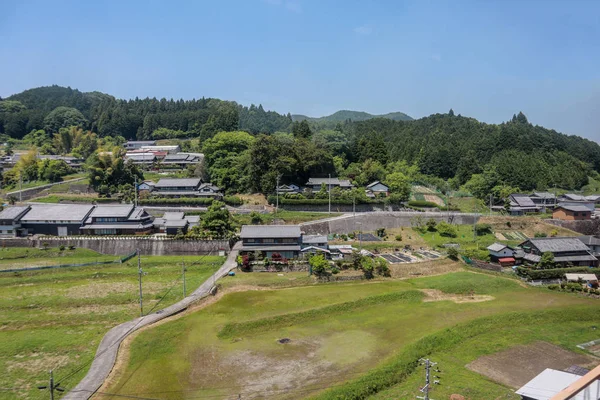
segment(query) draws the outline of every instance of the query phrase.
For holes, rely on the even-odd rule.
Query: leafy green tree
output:
[[[53,133],[58,132],[62,128],[66,128],[71,126],[75,126],[83,128],[87,127],[88,122],[83,114],[75,108],[61,106],[56,108],[44,118],[44,130]]]
[[[458,260],[459,254],[458,250],[454,247],[449,247],[447,251],[448,255],[449,258],[453,260]]]
[[[548,269],[555,268],[556,264],[554,258],[554,254],[551,252],[545,252],[541,255],[540,262],[538,263],[538,267],[542,269]]]
[[[329,275],[329,264],[322,254],[315,254],[309,258],[309,263],[312,272],[315,276],[319,277],[323,277]]]
[[[437,230],[440,235],[441,236],[454,238],[457,237],[457,232],[456,227],[446,222],[442,221],[441,222],[437,224]]]
[[[391,273],[388,262],[382,258],[378,257],[375,262],[375,271],[378,275],[386,277],[390,277]]]
[[[53,160],[46,159],[38,161],[38,175],[39,179],[48,181],[52,182],[56,182],[61,181],[62,177],[66,175],[70,174],[74,172],[72,168],[67,165],[65,161],[61,160]]]
[[[143,180],[143,175],[136,165],[130,162],[126,162],[117,154],[113,155],[107,153],[100,155],[96,153],[89,157],[87,164],[89,185],[100,194],[106,196],[117,193],[119,185],[133,185],[137,177],[138,182]]]
[[[432,218],[430,218],[426,223],[426,227],[428,231],[432,232],[436,231],[436,225],[437,225],[436,221]]]
[[[390,189],[390,192],[401,197],[403,202],[409,199],[412,187],[410,182],[407,176],[401,172],[394,172],[389,174],[385,177],[384,182]]]
[[[232,218],[230,213],[223,202],[214,201],[208,208],[202,219],[201,224],[202,228],[210,233],[214,237],[222,238],[230,236],[234,232]]]

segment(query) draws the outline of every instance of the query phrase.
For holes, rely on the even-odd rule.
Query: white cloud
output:
[[[360,35],[369,35],[372,33],[372,29],[371,27],[367,25],[362,25],[364,26],[361,26],[354,28],[354,32]]]

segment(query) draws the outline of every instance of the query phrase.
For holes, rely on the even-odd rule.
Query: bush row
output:
[[[213,203],[214,199],[210,198],[147,198],[139,200],[139,205],[186,205],[207,206]],[[243,200],[236,196],[226,196],[221,200],[225,203],[231,206],[238,206],[243,204]]]
[[[435,203],[423,200],[412,200],[414,201],[409,201],[407,204],[412,207],[424,207],[433,208],[440,207]]]
[[[562,279],[566,273],[593,273],[597,275],[600,273],[600,268],[578,267],[565,268],[543,269],[534,269],[520,266],[516,268],[517,274],[532,280],[549,279]]]
[[[325,205],[329,204],[329,199],[287,199],[280,196],[279,199],[279,205]],[[357,199],[355,204],[384,204],[386,199],[375,199],[366,201]],[[336,199],[332,199],[331,202],[332,205],[353,205],[353,200]],[[269,204],[276,204],[277,200],[275,195],[269,195],[268,200]]]

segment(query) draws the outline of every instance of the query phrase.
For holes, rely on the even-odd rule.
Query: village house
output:
[[[70,204],[32,204],[30,208],[20,220],[24,235],[31,234],[39,234],[59,236],[67,236],[81,234],[80,230],[84,223],[95,207],[92,205]]]
[[[580,241],[584,243],[590,250],[594,256],[596,256],[600,255],[600,236],[586,235],[585,236],[581,236],[577,237]]]
[[[89,216],[81,230],[84,234],[99,235],[140,235],[152,233],[153,227],[153,217],[142,208],[131,205],[100,205],[95,207]]]
[[[289,259],[298,257],[301,251],[302,235],[299,225],[243,225],[241,230],[240,237],[242,241],[242,247],[240,251],[241,255],[251,253],[258,252],[267,258],[272,258],[275,253],[281,257]]]
[[[161,165],[168,166],[175,166],[180,168],[184,168],[190,165],[194,165],[202,162],[204,158],[204,154],[200,153],[185,153],[179,152],[175,154],[168,154],[161,160]]]
[[[210,183],[202,183],[199,187],[197,196],[206,197],[210,197],[215,198],[222,197],[221,189],[215,185],[214,185]]]
[[[510,215],[523,215],[532,213],[536,213],[540,211],[540,207],[536,205],[532,199],[528,195],[515,193],[509,196],[510,206]]]
[[[321,188],[324,183],[327,191],[336,187],[338,187],[345,190],[350,189],[354,187],[349,180],[341,180],[337,178],[309,178],[309,180],[306,184],[306,187],[312,189],[313,192],[318,192]]]
[[[553,219],[566,220],[587,220],[591,219],[592,213],[589,208],[583,205],[566,205],[561,203],[554,209],[552,215]]]
[[[152,146],[156,145],[156,141],[155,140],[151,140],[149,141],[128,141],[122,146],[127,150],[133,150],[142,148],[144,146]]]
[[[582,241],[575,237],[556,237],[554,238],[532,238],[522,243],[519,247],[523,249],[525,253],[523,259],[525,263],[536,264],[540,262],[542,254],[550,251],[554,256],[554,262],[562,267],[570,265],[575,266],[585,266],[596,267],[598,264],[598,259],[592,254],[590,250]]]
[[[582,378],[582,375],[574,373],[561,371],[553,369],[547,368],[516,391],[516,394],[520,395],[522,400],[549,400],[571,385]],[[597,393],[600,393],[600,381],[597,380],[569,399],[576,400],[586,400],[596,398]]]
[[[487,247],[490,257],[490,261],[502,264],[507,266],[515,264],[515,260],[514,255],[515,251],[508,246],[500,243],[495,243]]]
[[[143,183],[138,184],[138,191],[141,192],[150,192],[154,189],[155,183],[155,182],[148,180],[146,181],[141,182]]]
[[[169,154],[173,154],[178,153],[182,150],[181,149],[179,145],[144,145],[140,147],[140,150],[149,151],[156,151],[165,152]]]
[[[29,210],[31,206],[15,206],[6,208],[0,212],[0,237],[14,237],[19,236],[21,229],[21,219]]]
[[[154,188],[151,193],[158,196],[179,198],[180,197],[194,197],[200,195],[198,188],[199,189],[201,182],[200,178],[187,178],[181,179],[161,178],[154,186]]]
[[[301,188],[297,185],[293,183],[289,183],[291,184],[286,184],[280,185],[277,189],[278,194],[295,193],[301,193]]]
[[[587,195],[589,196],[585,196],[586,201],[593,202],[597,205],[598,204],[600,204],[600,195]]]
[[[548,192],[535,192],[529,196],[532,201],[533,201],[535,205],[540,206],[552,206],[556,204],[557,198],[555,194]]]
[[[379,181],[376,181],[366,186],[367,195],[371,194],[374,196],[381,195],[388,196],[389,194],[389,187]]]

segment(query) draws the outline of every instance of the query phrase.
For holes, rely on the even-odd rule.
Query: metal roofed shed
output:
[[[595,282],[599,280],[595,274],[575,273],[566,273],[565,276],[566,281],[577,282],[580,280],[587,282]]]
[[[244,239],[259,238],[299,238],[301,235],[301,231],[299,225],[243,225],[240,234],[240,238]]]
[[[168,220],[180,220],[184,218],[184,212],[165,212],[162,217],[163,219]]]
[[[573,383],[581,378],[579,375],[547,368],[515,392],[524,399],[539,400],[550,400],[554,396],[566,388]],[[573,400],[586,400],[593,399],[597,395],[599,388],[599,381],[596,381],[588,387],[571,398]]]
[[[93,205],[63,204],[44,205],[38,204],[31,205],[30,211],[20,220],[24,222],[41,221],[62,221],[81,222],[87,217],[94,207]]]

